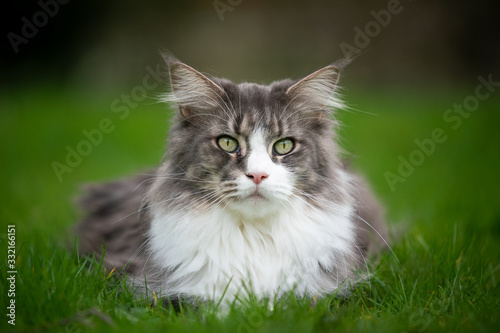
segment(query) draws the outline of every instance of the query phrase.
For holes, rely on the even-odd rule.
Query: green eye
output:
[[[290,153],[294,148],[294,142],[290,139],[281,139],[274,144],[273,149],[276,155],[284,155]]]
[[[237,151],[239,149],[239,145],[237,140],[228,136],[224,136],[219,138],[217,142],[219,147],[223,150],[229,153],[233,153]]]

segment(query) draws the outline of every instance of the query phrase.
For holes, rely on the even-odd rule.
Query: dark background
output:
[[[388,1],[282,1],[221,0],[233,9],[224,12],[222,21],[211,0],[185,1],[96,1],[60,0],[67,4],[58,4],[57,13],[50,18],[27,43],[19,45],[19,52],[15,52],[8,38],[9,32],[21,36],[25,16],[32,24],[35,14],[43,10],[39,1],[9,1],[2,10],[2,51],[0,61],[0,84],[7,87],[49,81],[97,92],[115,91],[136,83],[144,76],[146,66],[154,66],[160,61],[159,50],[165,48],[187,63],[204,72],[227,77],[236,81],[255,81],[265,83],[285,77],[297,78],[344,56],[339,45],[343,42],[354,45],[355,26],[364,31],[367,23],[374,20],[371,13],[387,9]],[[346,82],[368,89],[372,87],[402,87],[413,89],[424,87],[445,88],[475,81],[477,76],[500,72],[500,56],[498,7],[492,0],[462,1],[400,0],[401,13],[391,16],[391,22],[372,38],[362,54],[349,69]],[[56,0],[41,0],[52,6]]]

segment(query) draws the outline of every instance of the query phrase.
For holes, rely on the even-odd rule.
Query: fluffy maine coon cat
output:
[[[338,291],[356,280],[356,271],[365,268],[367,254],[385,246],[387,230],[378,205],[362,179],[347,168],[339,156],[339,148],[335,140],[336,123],[330,115],[333,109],[343,107],[335,92],[340,68],[331,64],[298,81],[286,80],[274,82],[267,86],[250,83],[236,84],[228,80],[208,77],[172,57],[167,57],[172,92],[164,98],[177,106],[177,112],[169,133],[169,143],[163,164],[153,173],[91,187],[81,203],[88,215],[77,227],[83,251],[101,253],[103,246],[107,247],[104,262],[108,268],[125,268],[140,290],[146,279],[148,288],[173,300],[182,297],[218,301],[226,291],[225,298],[232,300],[236,295],[251,291],[259,297],[272,297],[293,290],[298,295],[322,295]]]

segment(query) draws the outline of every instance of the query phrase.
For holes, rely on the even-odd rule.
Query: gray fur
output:
[[[339,75],[339,69],[334,66],[328,66],[299,81],[287,80],[274,82],[267,86],[248,83],[236,84],[226,79],[210,78],[173,58],[167,58],[173,91],[164,99],[176,104],[178,111],[169,132],[169,139],[165,161],[154,173],[90,187],[80,206],[89,214],[76,226],[82,251],[100,254],[103,246],[107,246],[104,263],[109,269],[125,267],[127,272],[140,278],[145,273],[156,278],[168,278],[169,273],[148,258],[147,230],[151,219],[150,213],[151,207],[159,207],[166,212],[172,209],[189,205],[201,211],[211,204],[224,204],[223,200],[230,200],[236,189],[233,181],[237,175],[245,172],[247,154],[243,151],[236,158],[217,148],[214,140],[224,134],[236,134],[247,139],[257,127],[265,129],[267,138],[293,137],[298,147],[292,154],[272,157],[274,162],[284,165],[296,175],[299,180],[297,188],[304,200],[315,206],[321,206],[323,201],[333,202],[339,205],[355,200],[357,217],[353,219],[357,227],[356,245],[358,258],[352,262],[353,266],[362,265],[368,253],[374,253],[386,246],[387,231],[381,208],[362,178],[349,171],[339,156],[340,150],[335,141],[337,124],[330,115],[332,106],[342,106],[340,100],[333,94]],[[340,168],[352,176],[348,186],[342,185],[336,173]],[[334,279],[333,274],[325,271],[324,279]],[[350,275],[345,271],[344,278]]]

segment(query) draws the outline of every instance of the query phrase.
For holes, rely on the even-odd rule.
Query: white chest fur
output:
[[[150,240],[149,249],[154,263],[169,272],[159,281],[163,292],[169,294],[186,294],[217,300],[222,296],[228,285],[226,297],[231,298],[235,295],[249,289],[259,296],[271,296],[294,288],[299,293],[319,294],[332,291],[337,288],[343,277],[324,280],[325,271],[333,275],[349,271],[349,262],[353,254],[354,232],[351,220],[352,208],[348,205],[325,211],[311,206],[296,198],[272,216],[267,216],[265,220],[244,221],[229,211],[217,206],[211,207],[203,212],[191,211],[172,212],[165,214],[155,211],[150,231]]]

